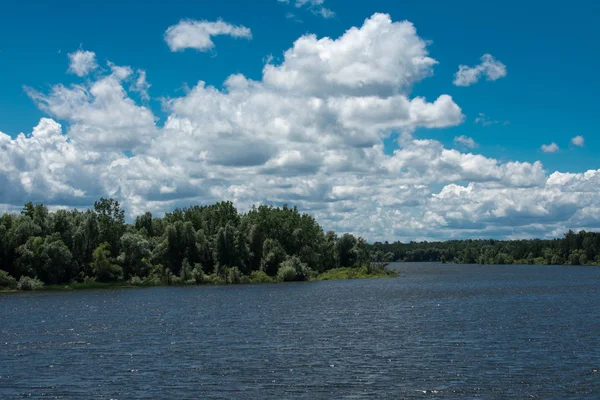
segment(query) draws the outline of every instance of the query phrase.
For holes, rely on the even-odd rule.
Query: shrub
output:
[[[229,284],[237,284],[241,283],[241,273],[238,267],[230,267],[232,268],[228,268],[227,273],[226,282]]]
[[[257,271],[253,271],[250,276],[249,278],[249,282],[252,283],[270,283],[274,282],[273,278],[267,275],[264,271],[259,270]]]
[[[292,281],[296,281],[296,271],[294,267],[290,265],[285,265],[283,262],[277,272],[277,278],[282,281],[287,282]]]
[[[129,280],[128,283],[131,285],[135,286],[139,286],[144,284],[144,282],[140,277],[136,276],[132,276]]]
[[[41,289],[44,287],[44,283],[38,279],[25,276],[22,276],[18,282],[17,285],[17,289],[23,291],[29,291]]]
[[[181,282],[187,284],[189,280],[190,282],[192,279],[192,268],[190,264],[189,263],[187,258],[184,258],[181,266],[180,271],[179,277],[181,281]]]
[[[209,284],[216,284],[220,285],[226,283],[220,276],[215,273],[211,274],[205,275],[205,282]]]
[[[197,284],[201,284],[205,282],[205,276],[202,265],[200,264],[195,264],[195,266],[191,274],[192,278],[195,282]]]
[[[296,256],[291,256],[281,263],[277,274],[279,279],[286,281],[300,281],[309,280],[312,275],[312,270]],[[295,276],[292,280],[290,270],[294,271]],[[281,268],[285,268],[283,272]],[[280,276],[280,271],[282,271]]]
[[[0,270],[0,289],[9,289],[13,290],[17,288],[17,283],[16,279],[6,272],[7,271]]]

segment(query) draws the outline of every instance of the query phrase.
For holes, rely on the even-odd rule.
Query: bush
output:
[[[140,277],[136,276],[132,276],[129,280],[128,283],[131,285],[136,286],[140,286],[144,284],[144,282]]]
[[[309,280],[312,276],[312,270],[296,256],[291,256],[281,263],[277,275],[280,280],[287,281],[300,281]],[[292,270],[295,276],[292,278],[292,274]]]
[[[205,275],[205,282],[209,284],[215,284],[219,285],[227,283],[220,277],[220,276],[215,273],[211,274]]]
[[[202,265],[200,264],[195,264],[195,266],[191,274],[192,278],[195,282],[197,284],[201,284],[205,282],[205,276]]]
[[[238,267],[230,267],[232,268],[228,268],[227,273],[226,282],[229,284],[237,284],[241,283],[241,273]]]
[[[44,287],[44,283],[38,279],[25,276],[22,276],[18,282],[17,285],[17,289],[23,291],[29,291],[41,289]]]
[[[7,271],[0,270],[0,289],[9,289],[13,290],[17,288],[17,283],[16,279],[6,272]]]
[[[269,276],[263,271],[257,270],[259,271],[253,271],[250,276],[249,278],[249,282],[252,283],[270,283],[275,282],[273,278]]]
[[[296,271],[294,267],[290,265],[284,265],[284,263],[283,262],[277,272],[277,278],[280,280],[285,282],[296,281]]]

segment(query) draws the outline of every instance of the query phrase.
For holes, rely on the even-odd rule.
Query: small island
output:
[[[134,223],[126,223],[124,213],[118,200],[101,198],[90,211],[62,210],[51,212],[42,204],[26,203],[19,215],[7,213],[0,216],[0,291],[51,289],[69,289],[136,286],[258,283],[387,277],[397,275],[394,271],[385,271],[385,265],[392,260],[392,255],[374,251],[364,239],[350,234],[338,235],[331,231],[325,232],[312,216],[298,212],[297,207],[276,207],[261,205],[241,214],[228,200],[211,205],[178,208],[158,219],[148,212],[135,218]]]

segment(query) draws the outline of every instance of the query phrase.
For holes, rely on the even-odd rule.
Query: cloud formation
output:
[[[112,196],[122,201],[130,217],[148,210],[158,215],[174,207],[230,200],[243,210],[254,204],[293,204],[315,216],[326,229],[353,233],[375,240],[469,237],[543,236],[600,223],[587,217],[600,210],[600,198],[597,194],[600,170],[578,174],[548,173],[540,162],[503,161],[474,153],[475,140],[461,135],[454,142],[469,151],[446,148],[440,141],[416,137],[428,134],[426,130],[460,125],[465,119],[461,109],[447,93],[430,100],[413,94],[414,84],[432,75],[436,61],[428,54],[427,45],[410,22],[394,22],[387,14],[373,14],[362,26],[350,28],[337,39],[306,34],[295,41],[278,64],[267,62],[258,80],[234,73],[219,88],[200,81],[185,94],[162,101],[167,120],[159,126],[152,109],[135,101],[134,94],[146,93],[149,87],[144,70],[111,64],[92,79],[73,85],[54,84],[47,92],[27,88],[27,93],[47,115],[31,132],[13,138],[0,132],[0,186],[12,189],[0,192],[0,208],[15,209],[30,199],[55,206],[89,206],[101,196]],[[399,133],[397,150],[388,155],[382,143],[394,133]]]
[[[478,147],[478,145],[475,141],[475,140],[471,138],[464,135],[460,135],[462,136],[455,137],[454,140],[454,144],[457,145],[461,145],[468,148],[473,149]]]
[[[579,147],[583,147],[585,141],[583,136],[582,136],[579,135],[572,138],[571,141],[572,144]]]
[[[165,40],[172,52],[181,51],[189,48],[204,52],[214,48],[214,44],[212,40],[212,36],[224,35],[236,38],[252,39],[252,34],[250,29],[242,25],[236,26],[221,20],[215,22],[187,20],[182,20],[177,24],[169,27],[165,33]]]
[[[494,81],[506,76],[507,72],[506,66],[501,62],[497,60],[490,54],[484,54],[481,58],[481,63],[473,67],[470,67],[466,65],[460,65],[453,82],[457,86],[469,86],[478,82],[481,77],[486,77],[487,80]]]
[[[70,63],[68,71],[80,77],[82,77],[86,75],[98,67],[96,60],[96,56],[94,52],[82,50],[78,50],[78,51],[68,54],[69,59]]]
[[[331,18],[335,16],[335,13],[330,9],[325,7],[324,4],[325,0],[297,0],[293,1],[287,0],[276,0],[280,3],[288,4],[293,3],[296,8],[300,8],[305,7],[309,9],[313,14],[318,15],[324,18]]]
[[[560,149],[558,145],[555,143],[553,142],[549,144],[548,145],[544,144],[541,146],[541,150],[546,153],[554,153],[559,151]]]

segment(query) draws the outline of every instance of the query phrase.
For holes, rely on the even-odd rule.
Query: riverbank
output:
[[[107,289],[136,288],[143,287],[166,286],[192,286],[215,285],[255,284],[278,283],[285,283],[290,281],[281,280],[278,276],[271,277],[259,271],[256,271],[249,276],[243,275],[237,280],[232,281],[213,274],[205,276],[202,282],[193,282],[189,281],[185,282],[178,281],[174,282],[165,282],[135,279],[135,278],[128,281],[104,282],[89,281],[87,282],[73,282],[68,284],[54,285],[46,285],[40,288],[30,290],[0,289],[0,293],[13,293],[33,291],[39,292],[44,291],[67,291],[74,290]],[[360,268],[339,268],[327,271],[308,278],[305,282],[312,282],[328,280],[374,279],[397,277],[399,274],[395,269],[385,270],[378,269],[369,271],[365,266]]]

